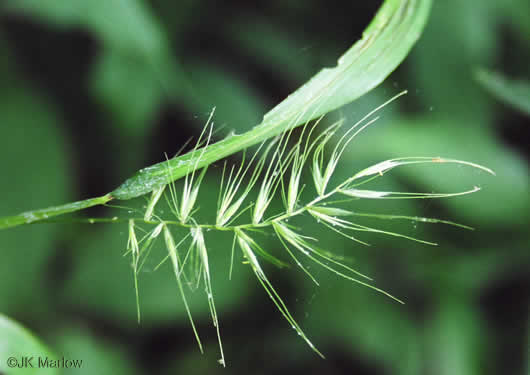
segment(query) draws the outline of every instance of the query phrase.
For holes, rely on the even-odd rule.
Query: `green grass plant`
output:
[[[403,60],[419,37],[426,22],[432,0],[386,0],[362,36],[338,61],[337,66],[324,69],[266,114],[261,123],[243,134],[232,134],[217,142],[213,142],[215,111],[213,110],[193,150],[140,170],[112,192],[96,198],[0,218],[0,229],[39,222],[128,223],[129,231],[126,254],[131,256],[138,320],[141,316],[138,273],[150,255],[154,243],[162,236],[168,254],[159,263],[171,262],[179,292],[201,353],[203,347],[186,298],[186,284],[197,290],[201,285],[206,293],[210,314],[219,344],[219,363],[226,364],[221,337],[221,328],[214,300],[215,282],[212,278],[208,253],[208,231],[223,232],[232,239],[231,276],[237,249],[274,304],[290,325],[318,355],[324,356],[306,335],[267,276],[262,261],[281,267],[290,266],[260,244],[257,234],[264,232],[274,236],[285,251],[292,263],[318,285],[318,281],[306,264],[313,262],[342,278],[368,287],[397,301],[402,301],[374,285],[369,277],[347,265],[342,259],[292,223],[302,216],[310,217],[321,226],[362,245],[368,245],[362,234],[375,233],[435,245],[429,241],[406,234],[364,225],[357,222],[356,218],[369,217],[384,220],[408,220],[416,222],[447,224],[471,230],[468,226],[437,218],[358,212],[347,207],[347,203],[365,199],[426,199],[445,198],[477,192],[478,187],[456,192],[396,192],[370,187],[392,170],[422,164],[453,164],[472,168],[493,174],[491,170],[478,164],[434,155],[428,156],[393,158],[367,167],[341,181],[335,181],[343,153],[362,131],[377,121],[379,111],[407,92],[399,93],[351,125],[342,120],[326,127],[323,117],[331,111],[360,97],[382,82]],[[232,165],[224,164],[216,207],[200,208],[215,210],[214,222],[203,222],[198,217],[201,183],[210,165],[237,152],[243,152],[242,162]],[[127,200],[150,194],[142,216],[102,218],[55,218],[61,215],[108,203],[113,200]],[[164,214],[158,207],[164,201],[170,206],[170,214]],[[188,232],[178,241],[174,239],[175,228]],[[272,202],[283,202],[280,212],[272,210]],[[181,188],[174,183],[180,178],[182,182]]]

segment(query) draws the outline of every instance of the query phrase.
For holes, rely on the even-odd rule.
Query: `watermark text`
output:
[[[55,358],[46,356],[22,356],[20,357],[9,357],[7,360],[7,366],[10,368],[59,368],[64,369],[77,368],[81,368],[83,365],[83,359],[70,359],[63,357],[59,358]]]

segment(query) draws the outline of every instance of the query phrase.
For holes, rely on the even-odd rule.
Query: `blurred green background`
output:
[[[187,294],[207,352],[200,356],[169,266],[152,272],[162,255],[152,257],[139,279],[143,322],[138,326],[130,258],[122,256],[127,242],[127,225],[52,224],[19,227],[0,232],[0,312],[25,325],[56,353],[85,362],[84,368],[63,373],[90,374],[274,374],[524,374],[529,372],[529,298],[530,292],[528,136],[529,117],[496,99],[475,80],[474,70],[480,66],[516,78],[530,78],[530,4],[526,1],[436,0],[426,30],[410,56],[379,88],[327,118],[344,117],[350,124],[403,88],[410,93],[383,111],[383,118],[356,139],[344,157],[339,172],[343,177],[381,160],[401,156],[442,156],[480,163],[495,170],[497,177],[455,166],[402,169],[385,177],[387,185],[403,191],[458,191],[478,186],[483,189],[474,195],[434,201],[360,202],[363,211],[428,216],[457,221],[477,228],[472,232],[439,225],[418,225],[412,222],[381,222],[374,225],[437,242],[438,248],[380,236],[364,237],[373,245],[367,248],[324,232],[319,241],[335,252],[353,258],[357,269],[374,277],[377,286],[407,301],[405,306],[319,269],[312,269],[322,286],[317,287],[296,268],[286,271],[267,267],[267,273],[304,330],[328,359],[319,359],[286,323],[239,257],[232,280],[227,280],[231,238],[209,234],[206,238],[209,247],[213,281],[228,367],[225,371],[217,364],[218,348],[203,291]],[[104,194],[114,188],[135,171],[175,153],[191,135],[197,137],[212,107],[216,106],[215,123],[222,126],[217,139],[232,131],[243,132],[260,122],[262,115],[322,68],[334,65],[337,58],[359,38],[381,2],[246,1],[162,0],[6,0],[0,6],[0,184],[2,216]],[[214,210],[222,163],[212,167],[203,185],[200,205],[203,211]],[[264,236],[262,244],[283,257],[279,244]],[[90,215],[113,216],[117,211],[98,207]],[[146,200],[125,204],[140,207]]]

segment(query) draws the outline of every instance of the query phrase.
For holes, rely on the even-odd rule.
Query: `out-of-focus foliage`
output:
[[[0,93],[0,138],[2,145],[2,177],[0,181],[0,189],[5,195],[1,205],[2,209],[7,215],[26,210],[44,200],[58,203],[71,198],[71,190],[74,183],[68,176],[72,171],[66,156],[70,150],[66,143],[64,132],[60,127],[61,120],[59,112],[50,99],[33,92],[28,82],[16,68],[10,52],[6,47],[4,40],[0,39],[0,48],[5,63],[0,65],[0,78],[2,82]],[[41,280],[47,275],[47,265],[53,256],[53,244],[60,228],[48,226],[33,229],[31,235],[23,231],[10,231],[2,235],[2,251],[9,262],[5,261],[0,262],[0,272],[2,276],[0,284],[0,311],[8,315],[25,309],[29,305],[35,302],[35,312],[48,310],[46,300],[51,292],[42,285]],[[33,147],[34,141],[38,141],[38,147]],[[13,245],[24,242],[24,246]]]
[[[47,368],[43,366],[39,367],[39,363],[46,363],[47,360],[54,361],[58,359],[41,343],[29,332],[20,325],[3,315],[0,315],[0,355],[2,359],[0,362],[0,373],[8,375],[12,374],[33,375],[55,375],[59,373],[59,370],[55,368]]]
[[[506,103],[528,115],[530,115],[530,80],[511,80],[499,74],[500,73],[491,72],[481,69],[476,72],[476,78],[490,93]]]
[[[403,169],[384,177],[388,188],[397,191],[452,191],[479,186],[482,190],[474,195],[435,201],[370,201],[352,205],[352,210],[438,217],[476,227],[475,231],[404,221],[366,222],[439,243],[437,248],[374,235],[364,237],[372,246],[354,244],[332,232],[316,232],[321,246],[350,259],[355,267],[374,278],[378,286],[405,300],[404,306],[317,268],[311,270],[322,286],[316,287],[301,271],[267,268],[268,275],[309,337],[328,358],[323,361],[313,354],[288,326],[237,255],[232,281],[228,280],[231,237],[204,233],[210,250],[212,281],[230,373],[432,374],[521,374],[528,370],[529,236],[528,118],[500,103],[475,80],[474,69],[482,65],[510,77],[530,78],[529,6],[527,1],[446,1],[435,1],[425,34],[403,65],[380,88],[328,117],[345,117],[350,124],[403,88],[411,93],[384,111],[381,119],[352,142],[339,168],[337,180],[381,160],[402,156],[440,156],[472,161],[491,167],[498,176],[445,165]],[[109,1],[7,0],[0,4],[0,68],[1,216],[109,192],[134,171],[172,155],[191,137],[197,137],[213,105],[217,107],[214,123],[225,126],[218,135],[247,130],[267,111],[323,67],[335,65],[336,58],[354,42],[375,13],[379,2],[246,2],[113,0]],[[49,224],[18,228],[0,233],[0,310],[39,334],[58,354],[84,361],[86,374],[217,373],[216,341],[202,290],[187,294],[207,352],[200,356],[168,264],[152,271],[164,254],[157,248],[139,276],[143,323],[137,325],[131,261],[125,256],[127,225]],[[200,211],[208,221],[208,208],[216,203],[222,164],[212,166],[201,188]],[[283,259],[288,259],[275,241],[263,234],[259,242]],[[293,224],[312,229],[309,218]],[[141,198],[127,209],[141,208],[146,202]],[[112,215],[112,211],[98,210],[95,214]]]

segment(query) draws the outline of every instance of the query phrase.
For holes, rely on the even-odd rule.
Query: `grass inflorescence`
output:
[[[231,276],[235,250],[240,250],[246,265],[250,266],[257,279],[280,312],[292,327],[318,355],[323,356],[302,330],[267,276],[261,262],[266,261],[280,267],[288,265],[262,246],[256,238],[256,232],[268,231],[275,236],[295,266],[318,285],[318,281],[304,264],[302,257],[341,277],[372,289],[402,303],[399,299],[373,285],[370,278],[347,265],[330,250],[317,246],[317,240],[290,224],[289,220],[304,215],[314,219],[317,224],[362,245],[368,245],[362,238],[362,234],[368,232],[397,237],[430,245],[434,243],[407,235],[359,224],[355,220],[358,216],[382,219],[401,219],[429,223],[440,223],[471,229],[464,225],[441,219],[412,216],[362,213],[346,209],[339,203],[363,199],[430,199],[463,195],[479,191],[478,187],[455,193],[422,193],[383,191],[364,188],[364,185],[382,177],[395,168],[408,165],[450,163],[464,165],[494,174],[491,170],[480,165],[463,161],[438,157],[409,157],[389,159],[368,167],[337,183],[332,183],[341,158],[347,146],[366,128],[378,119],[375,115],[379,110],[404,93],[401,93],[369,113],[339,136],[337,132],[345,126],[343,120],[323,129],[321,119],[305,125],[296,140],[292,129],[261,145],[250,158],[245,150],[240,164],[228,167],[225,161],[219,192],[214,223],[204,223],[196,218],[198,197],[206,168],[198,169],[202,154],[210,142],[213,126],[211,115],[193,151],[197,155],[196,164],[190,166],[181,191],[177,190],[168,170],[168,183],[154,190],[149,200],[143,218],[129,219],[128,253],[131,253],[139,320],[140,314],[137,274],[148,256],[155,240],[163,233],[167,254],[163,262],[169,259],[172,263],[177,285],[199,347],[202,353],[202,345],[187,302],[184,285],[191,285],[194,290],[203,285],[208,301],[212,322],[216,330],[220,349],[220,364],[225,365],[219,322],[214,301],[214,283],[211,277],[206,232],[212,230],[231,233],[233,237],[230,270]],[[302,199],[302,192],[306,183],[303,179],[308,169],[311,175],[314,193],[310,200]],[[169,219],[158,216],[156,206],[164,195],[172,214]],[[142,238],[138,239],[135,227],[141,223],[152,226]],[[183,228],[189,233],[176,242],[171,228]],[[272,213],[271,203],[277,200],[283,202],[281,211]],[[251,202],[251,191],[257,195]]]
[[[305,216],[313,219],[320,225],[361,244],[368,245],[360,236],[367,232],[400,237],[425,243],[432,243],[405,235],[362,225],[355,218],[403,219],[468,227],[440,219],[364,213],[348,210],[336,202],[364,199],[422,199],[446,197],[474,192],[477,188],[462,192],[436,194],[380,191],[361,187],[397,167],[414,164],[437,163],[454,163],[491,171],[476,164],[436,157],[391,159],[369,167],[337,183],[337,168],[345,149],[361,131],[377,120],[374,114],[387,104],[378,107],[339,136],[344,120],[323,129],[322,116],[360,97],[381,83],[402,61],[422,34],[433,0],[385,0],[359,40],[338,59],[335,67],[323,69],[266,114],[260,123],[243,134],[229,136],[216,143],[210,143],[213,132],[212,113],[193,151],[141,169],[114,190],[99,197],[0,218],[0,230],[26,224],[57,222],[117,223],[128,222],[129,236],[126,255],[131,255],[138,316],[140,321],[140,308],[138,275],[152,252],[153,244],[162,237],[168,253],[155,269],[167,261],[171,262],[180,294],[201,352],[203,348],[186,298],[185,285],[195,290],[202,284],[206,293],[213,324],[216,328],[220,351],[220,364],[225,365],[218,318],[213,296],[215,284],[211,277],[208,253],[208,231],[223,232],[233,236],[229,278],[232,273],[235,250],[239,250],[270,298],[290,324],[315,352],[322,355],[306,336],[269,280],[261,263],[265,261],[282,268],[287,264],[270,253],[256,238],[257,232],[267,232],[276,237],[294,264],[314,282],[318,282],[301,260],[305,258],[346,279],[367,286],[394,299],[399,300],[373,285],[370,278],[349,267],[330,250],[316,246],[316,240],[289,223],[290,219]],[[197,216],[200,188],[209,165],[242,150],[244,157],[239,165],[224,167],[215,217],[210,223],[199,220]],[[144,212],[135,218],[121,217],[78,219],[57,217],[115,200],[124,201],[151,193]],[[170,205],[171,216],[166,218],[158,207],[164,201]],[[309,199],[305,199],[312,189],[305,177],[308,169],[311,173],[314,193]],[[176,227],[188,232],[175,240]],[[272,212],[276,202],[284,202],[280,212]],[[183,179],[183,187],[179,191],[173,183],[178,179]],[[258,145],[258,150],[247,158],[248,148]],[[292,129],[305,124],[298,136]]]

